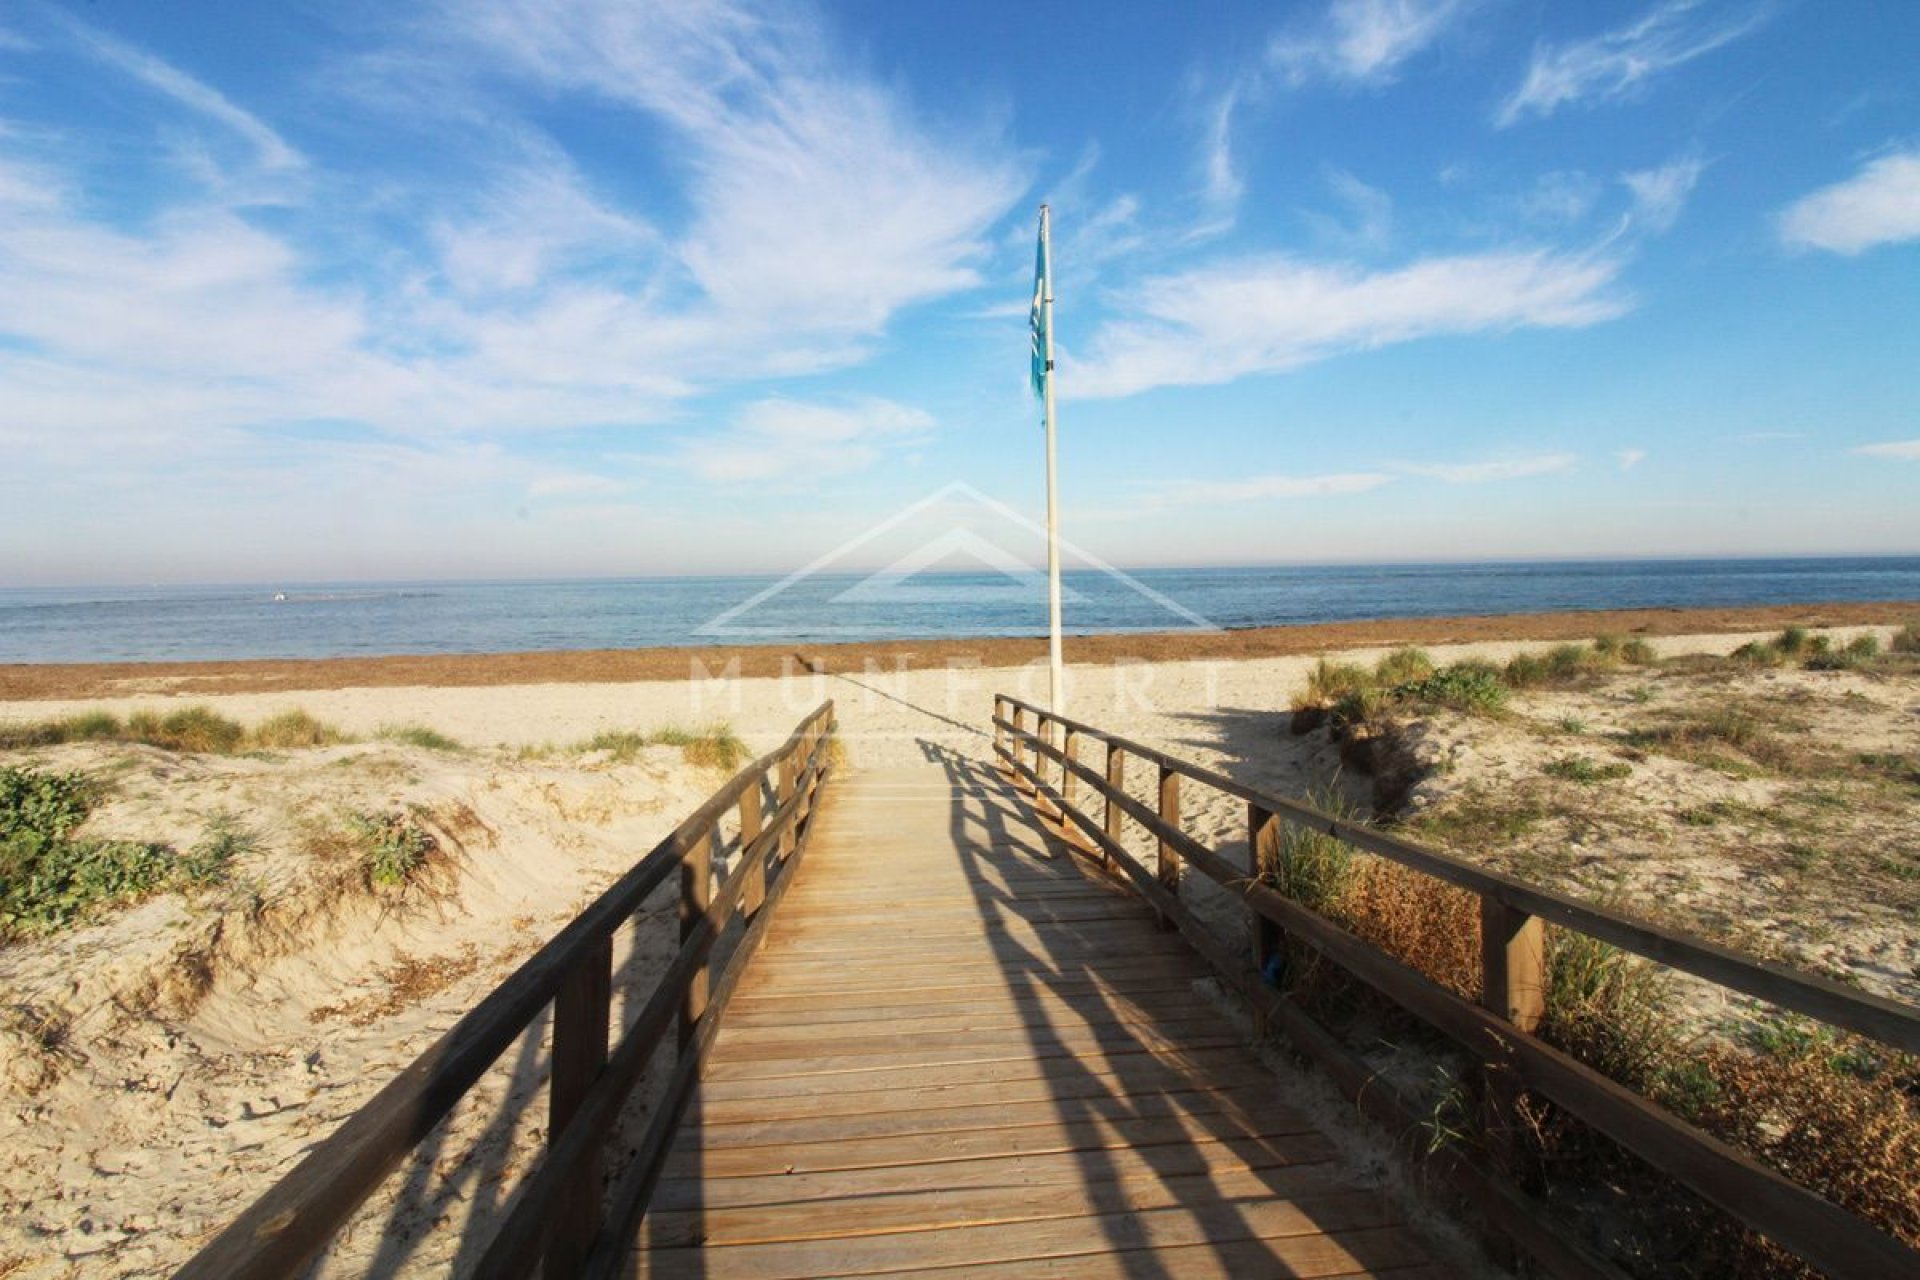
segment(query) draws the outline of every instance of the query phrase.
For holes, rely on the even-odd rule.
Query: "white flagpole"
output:
[[[1040,206],[1040,247],[1042,266],[1042,302],[1044,329],[1044,377],[1043,392],[1046,440],[1047,517],[1050,630],[1050,687],[1049,710],[1058,715],[1064,713],[1060,568],[1058,542],[1058,497],[1057,493],[1053,326],[1052,320],[1053,298],[1050,257],[1050,217],[1048,205]]]

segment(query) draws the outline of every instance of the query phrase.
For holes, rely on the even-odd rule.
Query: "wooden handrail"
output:
[[[1307,805],[1250,787],[1229,777],[1139,743],[1045,711],[1007,695],[996,695],[997,702],[1059,725],[1276,814],[1530,916],[1582,933],[1659,963],[1911,1053],[1920,1053],[1920,1008],[1853,989],[1832,980],[1755,958],[1687,933],[1528,883],[1374,829],[1340,821]],[[1058,759],[1043,739],[1000,723],[997,706],[995,721],[1040,756]],[[1091,771],[1082,766],[1072,770],[1105,791]],[[1150,827],[1155,815],[1131,814]]]
[[[1544,918],[1632,952],[1905,1048],[1920,1046],[1920,1010],[1758,961],[1666,927],[1580,902],[1402,840],[1335,820],[1305,805],[1257,790],[1189,762],[1004,695],[995,695],[996,753],[1028,788],[1054,806],[1083,844],[1098,851],[1250,1001],[1260,1022],[1302,1029],[1311,1049],[1334,1062],[1351,1082],[1359,1073],[1318,1025],[1262,979],[1281,932],[1297,938],[1475,1054],[1488,1067],[1488,1148],[1499,1155],[1514,1088],[1525,1087],[1550,1099],[1761,1233],[1840,1280],[1920,1273],[1920,1256],[1897,1239],[1671,1114],[1531,1034],[1539,1013],[1544,975],[1538,928]],[[1256,862],[1245,872],[1180,828],[1178,778],[1187,778],[1247,801],[1250,851],[1277,844],[1276,818],[1311,828],[1481,895],[1486,964],[1480,1001],[1467,1000],[1259,881]],[[1242,895],[1254,926],[1250,958],[1241,958],[1184,907],[1172,859]],[[1513,1209],[1511,1187],[1475,1172],[1482,1200],[1538,1255],[1562,1247]],[[1099,819],[1072,803],[1022,758],[1029,751],[1090,786],[1106,803]],[[1157,765],[1160,778],[1158,809],[1121,790],[1124,757],[1136,755]],[[1046,741],[1049,724],[1107,745],[1106,769],[1094,770]],[[1134,820],[1154,842],[1158,855],[1151,869],[1128,854],[1117,814]],[[1607,1274],[1605,1263],[1580,1258],[1582,1274]]]
[[[636,1160],[613,1197],[616,1213],[604,1214],[599,1161],[612,1122],[679,1013],[688,1019],[675,1079],[692,1074],[716,1030],[725,999],[791,877],[791,863],[805,847],[813,798],[829,773],[834,716],[831,700],[804,718],[782,746],[747,765],[202,1249],[176,1273],[179,1280],[263,1280],[295,1273],[323,1249],[362,1203],[551,1003],[556,1007],[548,1150],[481,1264],[482,1275],[528,1275],[544,1258],[547,1275],[574,1275],[605,1260],[609,1236],[630,1225],[643,1208],[668,1144]],[[611,937],[670,876],[711,851],[718,823],[736,805],[741,813],[740,855],[722,885],[682,883],[682,946],[640,1014],[609,1057]],[[704,989],[710,951],[737,907],[755,918],[710,997]],[[674,1086],[649,1126],[670,1137],[690,1081]],[[762,824],[761,797],[777,769],[780,805]]]

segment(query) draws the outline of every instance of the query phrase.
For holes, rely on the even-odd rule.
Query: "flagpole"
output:
[[[1050,215],[1048,205],[1040,206],[1040,242],[1045,373],[1043,388],[1046,442],[1047,520],[1050,633],[1049,653],[1050,659],[1049,710],[1058,716],[1064,714],[1060,565],[1059,559],[1053,328],[1052,318],[1053,298],[1050,257]]]

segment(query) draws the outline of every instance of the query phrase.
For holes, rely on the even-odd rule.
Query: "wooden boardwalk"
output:
[[[1022,800],[986,766],[947,755],[921,768],[849,775],[828,788],[804,863],[732,1001],[630,1260],[640,1276],[806,1277],[947,1271],[978,1276],[1172,1277],[1365,1276],[1421,1280],[1442,1275],[1384,1198],[1344,1180],[1329,1140],[1278,1097],[1279,1086],[1230,1026],[1191,990],[1205,966],[1135,898],[1039,830]]]

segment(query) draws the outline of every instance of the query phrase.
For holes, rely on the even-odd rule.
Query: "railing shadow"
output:
[[[1076,1164],[1080,1192],[1125,1275],[1150,1280],[1184,1274],[1205,1254],[1212,1270],[1235,1274],[1296,1274],[1283,1249],[1270,1243],[1271,1217],[1261,1211],[1275,1199],[1289,1200],[1301,1213],[1294,1233],[1335,1235],[1358,1267],[1406,1265],[1405,1244],[1364,1239],[1369,1225],[1390,1225],[1385,1209],[1354,1214],[1347,1194],[1341,1211],[1318,1223],[1312,1198],[1354,1191],[1333,1169],[1331,1148],[1304,1123],[1290,1122],[1245,1071],[1254,1061],[1227,1022],[1188,990],[1196,1018],[1183,1017],[1182,1001],[1102,974],[1123,948],[1168,956],[1168,963],[1197,976],[1199,963],[1152,941],[1177,937],[1154,930],[1152,910],[1093,867],[1092,860],[1053,831],[993,766],[922,740],[924,757],[941,768],[955,791],[949,828],[985,929],[1007,993],[1021,1010],[1027,1040]],[[1125,894],[1117,914],[1139,931],[1055,919],[1044,897],[1023,898],[1018,891],[1019,869],[1041,858],[1085,881],[1092,893]],[[1150,1245],[1170,1210],[1186,1216],[1193,1238],[1164,1260]],[[995,932],[1014,920],[1031,925],[1037,940],[1029,946]],[[1214,1088],[1206,1072],[1237,1059],[1228,1087]]]

